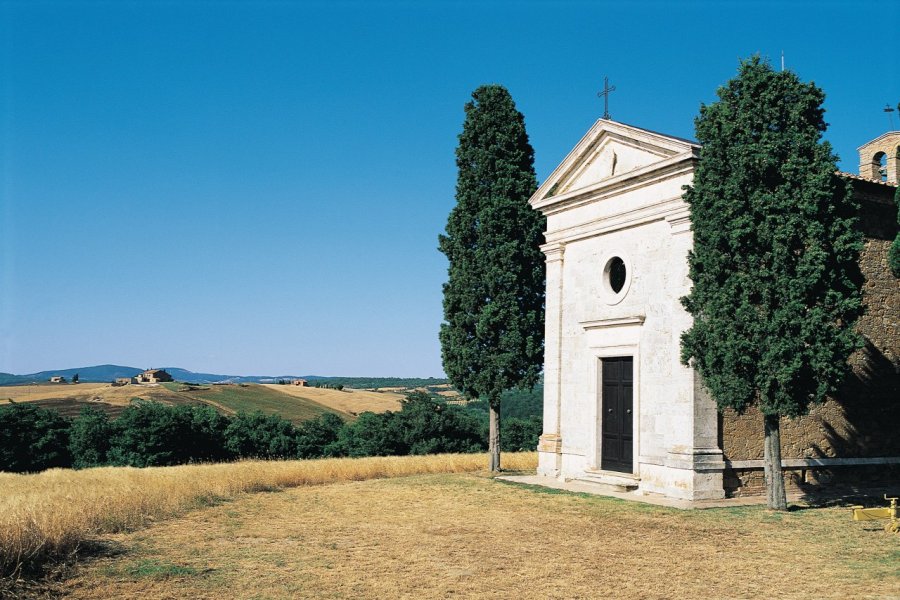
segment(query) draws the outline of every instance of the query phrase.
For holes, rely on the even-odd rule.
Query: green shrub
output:
[[[333,444],[337,442],[341,430],[345,425],[343,419],[332,413],[324,413],[320,417],[304,422],[298,426],[296,439],[297,449],[297,457],[302,459],[329,456],[331,451],[334,450]]]
[[[68,449],[70,421],[60,415],[57,411],[45,409],[28,403],[17,404],[11,403],[0,408],[0,471],[19,472],[33,472],[55,467],[67,467],[71,465],[71,456]]]
[[[413,392],[406,397],[399,412],[388,412],[381,414],[363,413],[355,423],[346,425],[339,431],[338,440],[329,448],[334,454],[350,456],[378,456],[482,451],[486,448],[484,431],[481,422],[477,417],[458,407],[449,405],[423,392]]]
[[[538,443],[538,439],[542,432],[542,418],[537,416],[533,416],[527,419],[510,418],[503,421],[503,434],[501,440],[502,450],[508,452],[531,451],[535,451]]]
[[[225,447],[233,455],[244,458],[277,459],[293,458],[297,456],[298,448],[297,440],[298,433],[295,427],[287,420],[277,415],[268,415],[258,411],[251,413],[239,412],[236,416],[232,417],[225,431]]]
[[[82,409],[79,415],[71,424],[69,448],[72,456],[72,463],[75,468],[85,468],[103,465],[107,463],[113,427],[106,413],[94,407],[89,406]]]
[[[126,408],[114,423],[114,430],[108,454],[109,463],[118,466],[134,466],[139,467],[183,464],[190,461],[191,414],[185,407],[172,407],[151,401],[138,401]]]

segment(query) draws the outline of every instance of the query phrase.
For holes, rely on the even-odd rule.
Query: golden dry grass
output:
[[[356,415],[368,411],[378,413],[400,410],[404,394],[389,392],[378,392],[345,388],[341,390],[300,386],[290,386],[274,384],[264,384],[265,387],[294,396],[313,401],[335,410]]]
[[[150,468],[105,467],[78,471],[55,469],[36,474],[0,473],[0,572],[10,572],[20,566],[28,567],[72,552],[85,540],[97,534],[134,529],[156,520],[178,514],[185,510],[244,493],[298,486],[426,473],[442,473],[472,471],[485,468],[487,456],[476,454],[295,461],[245,461],[236,463]],[[512,468],[535,469],[535,453],[506,454],[506,464]]]
[[[97,398],[110,404],[127,404],[131,397],[141,395],[137,390],[162,390],[163,394],[168,391],[163,388],[158,387],[148,388],[133,386],[114,387],[107,383],[80,383],[76,385],[62,384],[49,384],[6,386],[0,387],[0,400],[12,399],[17,402],[35,401],[58,398],[70,398],[80,400],[90,400]]]
[[[0,402],[7,398],[20,402],[35,402],[45,408],[52,408],[69,417],[77,416],[82,408],[87,405],[99,408],[115,416],[136,397],[168,404],[208,404],[225,414],[232,415],[241,410],[249,412],[260,410],[267,414],[278,414],[296,424],[316,417],[327,412],[339,412],[344,419],[354,418],[350,412],[317,400],[286,393],[288,386],[266,386],[254,384],[201,386],[192,388],[179,383],[114,386],[106,383],[84,383],[75,385],[54,385],[50,384],[0,387]],[[390,409],[399,408],[399,401],[393,401],[393,396],[388,401]],[[334,390],[323,390],[346,398],[352,395]],[[375,411],[384,412],[379,405],[373,404]],[[367,403],[363,398],[360,406]]]
[[[189,393],[171,390],[160,384],[148,384],[116,386],[106,383],[80,383],[76,385],[64,384],[60,385],[46,384],[42,385],[8,386],[0,387],[0,403],[9,398],[16,402],[35,402],[46,408],[53,408],[68,416],[75,416],[86,403],[91,403],[108,412],[114,407],[120,410],[129,404],[133,398],[137,397],[169,404],[181,404],[203,402]]]
[[[679,511],[599,497],[545,491],[500,483],[481,476],[467,474],[418,476],[294,488],[281,493],[246,496],[230,503],[206,508],[134,533],[103,536],[103,542],[116,553],[89,561],[56,591],[73,598],[514,598],[518,600],[553,598],[841,598],[896,598],[900,593],[899,538],[851,521],[847,509],[818,509],[779,514],[756,508]]]

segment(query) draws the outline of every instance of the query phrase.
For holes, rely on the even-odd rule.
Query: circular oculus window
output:
[[[619,255],[612,255],[605,263],[602,276],[603,282],[604,299],[609,304],[617,304],[624,298],[630,286],[631,276],[630,268],[623,257]]]

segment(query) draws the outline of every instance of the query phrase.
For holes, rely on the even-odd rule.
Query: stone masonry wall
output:
[[[887,261],[888,250],[897,230],[896,211],[892,200],[893,188],[854,181],[854,191],[863,202],[861,224],[866,243],[859,259],[864,279],[863,294],[866,311],[858,322],[858,331],[864,336],[865,346],[851,357],[852,374],[834,397],[812,409],[808,415],[795,419],[781,419],[782,458],[815,458],[900,457],[900,438],[898,414],[900,407],[900,282],[890,271]],[[763,420],[759,410],[753,407],[741,415],[729,410],[719,416],[719,443],[727,461],[761,460],[763,456]],[[897,468],[841,466],[827,469],[821,468],[787,469],[784,475],[789,488],[802,488],[807,484],[874,480],[892,472],[896,482]],[[764,486],[762,470],[758,468],[726,470],[724,486],[731,496],[760,493]]]

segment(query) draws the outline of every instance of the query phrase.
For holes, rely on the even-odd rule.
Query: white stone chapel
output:
[[[539,475],[589,481],[616,487],[692,500],[723,498],[723,455],[717,443],[717,413],[713,401],[705,395],[693,370],[680,363],[680,337],[692,321],[678,300],[689,292],[687,254],[692,245],[688,207],[682,198],[684,185],[690,184],[700,151],[696,143],[600,118],[537,191],[529,203],[547,217],[545,253],[547,261],[544,418],[544,431],[539,444]]]
[[[690,291],[687,255],[693,244],[689,208],[683,199],[683,186],[691,183],[701,148],[694,142],[600,118],[530,199],[530,206],[546,215],[546,301],[543,433],[539,442],[539,476],[595,483],[601,488],[663,495],[693,501],[759,493],[762,480],[762,416],[754,407],[742,415],[727,410],[720,416],[696,373],[680,363],[680,337],[693,321],[679,300]],[[860,174],[839,173],[861,203],[860,224],[865,242],[859,261],[864,278],[863,301],[866,311],[856,327],[867,343],[849,359],[854,374],[837,394],[802,418],[782,422],[783,465],[787,484],[800,491],[839,482],[869,484],[879,479],[895,485],[900,475],[900,443],[894,420],[900,386],[900,287],[887,266],[889,248],[897,232],[894,196],[900,177],[900,131],[892,131],[860,147]]]

